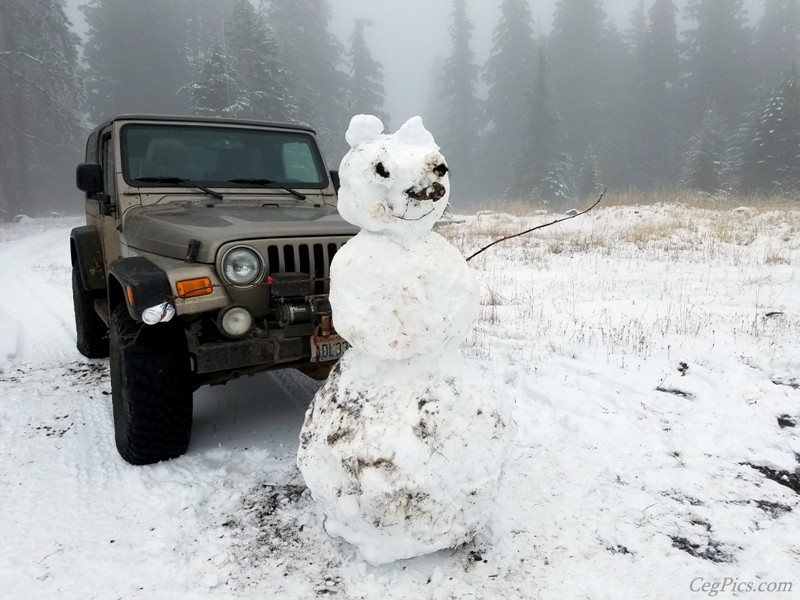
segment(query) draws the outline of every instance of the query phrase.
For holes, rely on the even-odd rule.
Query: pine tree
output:
[[[760,116],[753,128],[753,137],[745,152],[742,176],[744,188],[748,191],[757,191],[768,194],[781,194],[791,196],[795,198],[800,197],[800,69],[795,62],[791,69],[785,73],[781,81],[772,91],[763,103]]]
[[[500,21],[493,33],[493,44],[491,54],[486,66],[485,79],[489,86],[486,103],[486,110],[489,121],[489,129],[486,135],[486,145],[492,149],[484,161],[485,173],[480,175],[489,181],[506,182],[510,180],[513,162],[520,153],[523,146],[523,123],[527,121],[528,104],[526,97],[534,74],[535,49],[531,14],[526,0],[502,0]],[[508,184],[502,183],[503,189]]]
[[[558,0],[555,9],[553,27],[548,47],[553,64],[553,85],[556,102],[565,121],[569,153],[579,157],[587,146],[598,144],[604,108],[610,99],[607,94],[608,72],[605,55],[607,36],[605,25],[605,15],[599,0]]]
[[[585,200],[595,198],[601,190],[599,163],[597,157],[590,147],[583,159],[581,168],[578,179],[579,183],[578,192],[578,200]]]
[[[723,189],[730,171],[727,160],[728,154],[727,140],[724,129],[724,122],[713,102],[709,102],[700,126],[694,135],[688,141],[686,150],[683,155],[683,163],[681,185],[686,188],[710,194],[718,193]]]
[[[175,93],[190,79],[191,69],[187,51],[188,33],[183,16],[183,0],[89,0],[88,4],[82,6],[88,28],[84,49],[84,54],[87,65],[87,85],[89,109],[92,120],[96,122],[122,112],[137,112],[184,113],[188,108],[184,97]]]
[[[202,57],[206,55],[213,45],[214,41],[221,38],[225,31],[225,24],[233,13],[233,5],[236,0],[179,0],[183,5],[182,12],[187,38],[186,47],[188,59],[192,65],[198,64]]]
[[[553,104],[549,65],[544,48],[540,48],[536,68],[535,80],[532,92],[532,106],[526,123],[523,149],[514,162],[512,184],[506,195],[508,198],[531,200],[545,206],[561,209],[570,196],[569,172],[572,164],[569,159],[562,151],[563,137],[560,120]]]
[[[636,54],[637,67],[635,80],[632,137],[630,141],[634,171],[637,175],[632,182],[638,187],[664,187],[673,183],[679,162],[682,133],[687,129],[681,113],[680,90],[682,68],[681,47],[678,36],[676,19],[678,10],[674,0],[655,0],[649,12],[649,22],[644,39]]]
[[[555,7],[553,28],[548,45],[548,52],[553,64],[553,88],[556,104],[563,119],[566,139],[565,150],[569,156],[582,156],[591,145],[598,152],[603,172],[608,176],[609,185],[618,186],[627,185],[628,171],[627,128],[630,123],[633,92],[630,74],[633,70],[633,57],[630,47],[607,21],[601,0],[558,0]]]
[[[298,101],[298,121],[312,126],[317,132],[322,146],[331,163],[336,164],[346,149],[344,136],[350,117],[347,107],[348,78],[344,70],[344,49],[329,29],[331,10],[328,0],[273,0],[267,4],[268,24],[274,32],[283,54],[282,62],[287,72],[291,77],[290,92]]]
[[[367,19],[357,19],[355,22],[354,31],[351,37],[351,46],[348,54],[350,65],[351,96],[348,109],[353,114],[371,114],[377,116],[388,129],[389,123],[389,117],[383,110],[385,95],[383,84],[382,66],[372,58],[364,37],[364,27],[374,24]]]
[[[241,114],[242,117],[276,121],[289,121],[296,118],[298,110],[296,100],[292,97],[288,87],[286,72],[282,65],[281,53],[273,33],[266,24],[265,15],[258,12],[249,0],[234,0],[231,17],[226,24],[227,33],[225,51],[235,69],[237,79],[236,84],[245,100],[246,107]]]
[[[743,0],[689,0],[686,6],[686,13],[695,23],[695,28],[686,31],[689,76],[687,81],[691,114],[699,116],[708,100],[712,100],[727,123],[738,123],[743,111],[752,100],[752,92],[756,78],[755,67],[752,60],[752,31],[748,26]]]
[[[677,22],[678,8],[673,0],[655,0],[649,12],[649,27],[643,48],[644,68],[644,76],[649,79],[648,85],[652,88],[671,90],[678,86],[683,66],[681,60],[681,46],[677,29]]]
[[[481,107],[475,92],[479,73],[471,46],[473,26],[468,17],[466,9],[466,0],[454,0],[451,16],[450,36],[452,47],[451,54],[446,60],[441,74],[436,83],[438,103],[443,107],[438,139],[453,174],[453,181],[465,198],[474,198],[477,194],[477,149],[479,145]]]
[[[0,146],[0,217],[18,213],[39,214],[48,209],[63,208],[64,190],[73,188],[74,166],[79,160],[81,130],[82,88],[79,82],[78,39],[72,32],[61,0],[5,0],[0,27],[2,38],[0,53],[0,125],[5,139]]]
[[[634,56],[638,57],[642,55],[644,47],[647,41],[648,35],[647,13],[645,9],[645,4],[644,0],[638,0],[637,4],[631,15],[631,27],[627,37],[630,39],[630,44],[633,50]]]
[[[729,162],[731,171],[734,175],[735,187],[740,191],[745,191],[750,186],[746,181],[749,177],[746,167],[747,157],[751,150],[751,142],[756,136],[756,129],[761,117],[762,108],[767,98],[767,94],[759,94],[758,98],[745,109],[741,121],[728,138],[729,150]]]
[[[755,46],[758,63],[764,78],[768,81],[774,81],[774,77],[791,66],[792,62],[800,59],[800,0],[766,0],[764,11],[756,30]]]
[[[231,61],[226,55],[220,43],[218,43],[213,46],[208,55],[200,60],[197,66],[198,78],[182,88],[181,92],[187,93],[191,100],[191,110],[192,114],[203,116],[230,117],[239,117],[252,110],[249,96],[240,89],[236,72]]]

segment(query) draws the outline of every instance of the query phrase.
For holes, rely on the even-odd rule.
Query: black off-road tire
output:
[[[109,329],[94,309],[94,301],[102,296],[100,294],[84,289],[78,264],[72,266],[72,287],[78,351],[87,358],[105,358],[109,356]]]
[[[172,323],[153,325],[138,323],[131,317],[125,304],[121,303],[112,310],[110,333],[110,370],[116,447],[120,455],[128,462],[135,465],[149,464],[178,457],[186,452],[190,439],[192,423],[192,384],[189,357],[184,333],[178,324]]]

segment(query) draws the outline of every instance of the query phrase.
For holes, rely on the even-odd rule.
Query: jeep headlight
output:
[[[237,286],[246,286],[251,285],[257,281],[262,274],[263,267],[263,263],[261,258],[257,252],[251,248],[243,246],[239,246],[228,250],[221,261],[222,274],[227,281]]]

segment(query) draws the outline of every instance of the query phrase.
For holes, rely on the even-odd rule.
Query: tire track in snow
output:
[[[0,456],[0,506],[4,507],[1,519],[4,534],[0,540],[0,573],[16,572],[15,580],[3,584],[3,598],[53,597],[66,598],[94,598],[99,583],[110,597],[152,597],[151,583],[158,582],[159,597],[178,597],[193,587],[194,565],[186,560],[208,520],[202,499],[211,495],[219,480],[214,468],[202,456],[144,467],[127,466],[115,450],[110,403],[107,362],[82,360],[17,363],[10,372],[0,374]],[[109,585],[108,573],[115,573]]]
[[[5,460],[0,468],[0,503],[8,508],[3,519],[10,544],[0,543],[0,571],[20,574],[5,592],[10,598],[37,597],[90,597],[100,580],[117,597],[146,596],[147,582],[137,579],[136,571],[146,572],[148,581],[158,581],[161,598],[173,588],[184,593],[209,573],[209,561],[224,561],[237,556],[226,549],[230,541],[219,541],[216,526],[238,504],[237,498],[262,478],[283,477],[293,464],[292,449],[284,438],[295,439],[302,417],[301,405],[307,404],[319,384],[292,370],[262,375],[263,383],[241,381],[248,396],[263,387],[270,402],[255,402],[241,417],[243,426],[228,432],[236,437],[233,445],[196,448],[180,459],[146,467],[132,467],[123,462],[114,448],[107,361],[70,360],[17,363],[11,372],[0,375],[0,392],[10,413],[0,446]],[[249,410],[261,413],[260,442],[248,451],[238,447],[251,442]],[[227,419],[229,386],[206,391],[219,398],[218,418]],[[109,583],[107,573],[119,573]],[[274,403],[283,406],[276,415]],[[69,578],[58,575],[69,572]]]
[[[282,369],[271,373],[273,379],[283,391],[289,399],[291,399],[300,411],[304,414],[317,391],[321,388],[322,383],[308,377],[295,369]]]
[[[67,360],[78,356],[74,346],[75,337],[72,308],[69,245],[69,229],[74,223],[67,221],[64,226],[17,239],[0,245],[0,264],[2,268],[4,285],[0,299],[0,317],[2,329],[9,332],[17,331],[16,340],[9,343],[5,353],[18,362],[36,359]],[[9,357],[0,357],[10,362]]]
[[[97,452],[86,453],[82,429],[87,419],[84,402],[96,378],[94,372],[102,371],[83,361],[69,363],[44,361],[37,363],[17,363],[8,373],[0,375],[0,394],[3,398],[3,422],[7,424],[2,433],[4,443],[0,447],[4,458],[0,472],[0,502],[4,508],[4,534],[15,543],[6,547],[0,542],[0,562],[13,565],[20,576],[10,583],[8,597],[39,596],[34,592],[58,594],[59,590],[53,587],[51,573],[56,573],[60,562],[74,560],[77,548],[92,546],[81,541],[91,534],[87,524],[93,522],[92,498],[81,493],[81,484],[76,467]],[[15,585],[23,594],[15,596]]]

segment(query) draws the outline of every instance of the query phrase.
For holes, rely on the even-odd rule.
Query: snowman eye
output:
[[[390,177],[390,173],[386,170],[382,162],[378,162],[375,167],[375,170],[377,174],[384,178],[388,178]]]
[[[442,177],[449,172],[449,170],[447,166],[443,163],[442,163],[433,168],[433,172],[440,177]]]

